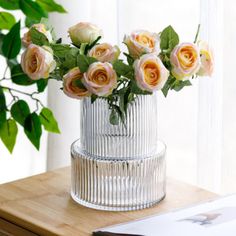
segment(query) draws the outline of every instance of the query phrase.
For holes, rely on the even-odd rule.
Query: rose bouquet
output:
[[[198,40],[199,26],[194,42],[180,43],[178,35],[170,25],[159,33],[153,33],[143,30],[135,31],[130,34],[125,36],[123,42],[127,47],[128,51],[123,53],[124,60],[119,58],[121,53],[118,47],[105,42],[101,42],[103,34],[101,29],[94,25],[89,23],[79,23],[72,27],[68,31],[72,44],[63,44],[61,39],[56,39],[53,33],[52,27],[43,21],[42,23],[33,25],[23,36],[22,40],[25,50],[21,57],[21,67],[19,64],[13,73],[15,82],[19,84],[18,78],[21,82],[30,84],[37,83],[38,88],[42,93],[50,79],[55,79],[62,82],[62,89],[65,94],[76,99],[91,98],[91,103],[93,103],[98,99],[106,100],[109,106],[110,112],[110,124],[117,125],[121,120],[125,125],[125,120],[126,114],[129,104],[133,102],[138,95],[150,95],[156,91],[161,90],[166,97],[169,90],[173,90],[178,91],[191,84],[190,79],[194,79],[198,76],[211,76],[213,69],[213,58],[212,53],[207,43]],[[41,119],[48,123],[47,116],[50,116],[53,124],[47,124],[56,127],[57,125],[54,118],[50,110],[44,110]],[[31,117],[34,122],[37,117]],[[20,73],[21,76],[14,75]]]
[[[170,89],[177,91],[181,90],[183,87],[191,85],[190,78],[194,78],[199,75],[211,75],[213,68],[213,59],[211,51],[206,43],[207,42],[197,41],[197,35],[194,43],[179,43],[179,38],[177,34],[170,25],[158,34],[142,30],[132,32],[131,35],[124,36],[124,42],[128,49],[128,53],[124,53],[127,59],[127,63],[119,59],[120,51],[117,46],[113,46],[108,43],[99,43],[102,37],[102,31],[95,25],[88,23],[80,23],[68,29],[69,35],[73,45],[62,44],[60,39],[56,42],[51,42],[51,38],[43,24],[34,25],[24,37],[23,41],[27,48],[22,56],[21,62],[22,70],[33,80],[55,78],[63,81],[63,89],[64,93],[73,98],[80,99],[87,97],[91,97],[92,104],[97,99],[105,99],[108,103],[111,111],[110,120],[111,124],[117,125],[119,118],[125,123],[125,115],[128,105],[139,95],[149,95],[158,90],[162,90],[165,97]]]

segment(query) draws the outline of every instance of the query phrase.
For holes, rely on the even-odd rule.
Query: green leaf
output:
[[[100,36],[98,36],[96,40],[95,40],[90,44],[86,46],[85,55],[87,52],[87,51],[94,47],[97,43],[102,37]]]
[[[0,130],[0,135],[3,142],[5,146],[6,146],[10,153],[12,153],[13,150],[16,142],[16,138],[17,136],[18,130],[16,122],[12,119],[8,119],[3,125]]]
[[[26,135],[31,142],[36,148],[38,151],[40,147],[40,140],[42,133],[41,123],[38,115],[35,112],[30,114],[26,117],[24,124],[24,131]]]
[[[134,79],[134,70],[132,66],[128,65],[127,65],[120,60],[118,60],[113,63],[113,67],[116,72],[119,76],[123,76],[132,80]]]
[[[40,115],[39,117],[42,125],[44,126],[45,130],[50,131],[48,132],[60,133],[60,131],[58,127],[58,124],[51,110],[47,108],[43,108],[41,112],[40,111]]]
[[[176,80],[176,82],[172,85],[171,89],[176,90],[174,91],[179,91],[185,87],[186,86],[191,86],[192,85],[190,81],[188,80],[183,81],[181,80]]]
[[[9,30],[16,22],[15,17],[11,14],[7,12],[0,12],[0,29],[5,29]]]
[[[134,61],[134,60],[129,54],[125,53],[122,53],[126,56],[128,64],[131,66],[133,65]]]
[[[11,70],[14,66],[18,65],[18,62],[16,58],[11,59],[7,60],[7,64]]]
[[[12,67],[14,68],[11,69],[11,76],[12,82],[18,85],[28,86],[34,84],[36,81],[33,80],[28,77],[23,71],[20,64],[17,65]]]
[[[172,27],[173,26],[168,26],[161,32],[160,39],[161,39],[160,46],[161,50],[168,50],[168,52],[172,52],[170,51],[179,43],[179,39],[178,35],[174,30]]]
[[[11,59],[16,57],[20,51],[21,47],[20,29],[20,21],[14,25],[11,29],[8,34],[7,33],[3,39],[2,50],[3,54],[6,58]]]
[[[26,117],[30,114],[30,110],[28,104],[23,100],[19,100],[13,104],[11,108],[11,114],[14,119],[21,125],[24,126],[25,121]]]
[[[79,68],[82,73],[86,72],[88,68],[90,65],[91,64],[97,61],[98,60],[92,57],[88,57],[84,55],[78,55],[77,58],[77,64]]]
[[[163,88],[162,87],[162,92],[165,97],[166,97],[173,84],[175,83],[176,79],[170,75]]]
[[[0,129],[4,123],[5,121],[6,123],[6,112],[7,108],[6,105],[6,101],[4,93],[2,88],[0,86]]]
[[[70,50],[71,49],[69,45],[63,44],[51,44],[50,47],[52,48],[54,56],[60,58],[65,58],[66,52],[67,54]]]
[[[86,89],[86,88],[82,82],[81,79],[77,79],[73,81],[72,80],[72,85],[78,87],[82,89]]]
[[[8,10],[14,10],[19,9],[19,0],[0,0],[0,7],[1,7]]]
[[[48,79],[41,79],[36,82],[38,91],[39,93],[44,92],[44,91],[48,84]]]
[[[91,96],[91,104],[93,104],[95,102],[98,97],[97,95],[93,94]]]
[[[41,46],[45,45],[49,45],[49,43],[48,39],[44,34],[40,32],[36,29],[33,27],[32,27],[29,32],[31,37],[31,41],[35,44]]]
[[[112,109],[110,115],[109,120],[112,125],[118,125],[119,123],[119,116],[116,110],[114,109]]]
[[[43,17],[47,17],[47,13],[43,10],[39,4],[33,1],[29,0],[19,0],[19,4],[20,8],[26,16],[34,20],[36,20],[41,21],[39,20]]]
[[[2,46],[3,40],[5,35],[0,32],[0,55],[4,54],[2,52]]]
[[[25,26],[29,28],[33,25],[39,22],[37,21],[39,20],[32,19],[28,17],[26,17],[25,20]]]
[[[55,2],[56,1],[50,0],[36,0],[36,1],[45,11],[49,12],[53,12],[66,13],[66,10],[60,5]]]

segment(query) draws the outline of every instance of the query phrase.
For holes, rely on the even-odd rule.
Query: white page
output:
[[[147,218],[118,225],[104,228],[97,231],[104,231],[116,233],[138,234],[148,236],[172,236],[176,235],[181,236],[196,236],[236,236],[236,195],[233,195],[225,197],[205,203],[188,208],[183,209],[156,216],[152,216]]]

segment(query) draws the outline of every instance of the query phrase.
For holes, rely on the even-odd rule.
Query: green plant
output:
[[[56,120],[50,109],[44,106],[37,96],[45,90],[48,81],[43,79],[36,81],[31,80],[23,71],[19,63],[19,56],[22,47],[21,38],[22,30],[40,22],[43,18],[44,24],[49,12],[66,13],[66,10],[60,5],[53,0],[0,0],[0,57],[5,58],[5,67],[1,78],[0,79],[0,136],[2,141],[10,152],[12,153],[16,140],[18,132],[18,126],[22,126],[27,137],[38,150],[40,146],[40,139],[42,132],[42,125],[46,131],[57,133],[60,133]],[[19,10],[23,13],[24,19],[17,21],[14,15],[15,10]],[[28,104],[26,97],[27,97],[35,102],[35,108],[31,109]],[[24,91],[21,86],[31,86],[34,91],[29,93]],[[8,86],[11,82],[17,86]]]

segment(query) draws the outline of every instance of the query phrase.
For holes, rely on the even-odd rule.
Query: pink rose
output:
[[[21,66],[23,71],[33,80],[38,80],[42,78],[47,78],[49,77],[49,73],[53,71],[54,70],[56,66],[56,62],[54,61],[51,49],[47,47],[42,47],[32,44],[30,44],[26,49],[22,55],[21,58]]]
[[[107,96],[111,94],[113,90],[113,89],[117,87],[117,76],[111,64],[107,62],[104,63],[100,62],[94,62],[89,66],[88,70],[85,74],[84,72],[83,82],[86,88],[92,93],[99,96]]]
[[[83,98],[91,95],[82,83],[83,73],[81,73],[79,68],[78,67],[74,67],[76,68],[71,69],[68,73],[63,76],[63,91],[67,96],[78,99],[82,99]]]
[[[145,54],[138,59],[134,62],[135,76],[136,81],[139,88],[143,90],[145,90],[151,92],[162,89],[168,78],[169,74],[169,72],[165,67],[160,59],[157,55],[153,54]]]
[[[132,35],[126,36],[124,38],[124,42],[127,46],[130,54],[133,58],[137,59],[139,57],[143,54],[148,53],[154,53],[159,54],[160,50],[160,41],[158,35],[154,33],[151,33],[147,31],[143,30],[138,30],[140,31],[135,31],[130,34]]]
[[[170,57],[170,61],[172,66],[172,70],[171,71],[173,75],[176,79],[182,80],[194,74],[199,70],[201,62],[200,59],[200,55],[198,47],[195,44],[191,43],[181,43],[175,47],[171,53]]]
[[[116,46],[113,47],[113,46],[107,43],[103,43],[101,44],[95,45],[89,52],[89,56],[92,57],[93,57],[102,62],[114,62],[119,57],[120,51],[118,47]]]
[[[213,72],[214,66],[214,60],[212,51],[207,43],[208,42],[203,41],[199,41],[198,44],[198,46],[200,50],[201,65],[199,71],[198,70],[197,75],[202,76],[211,76]]]

